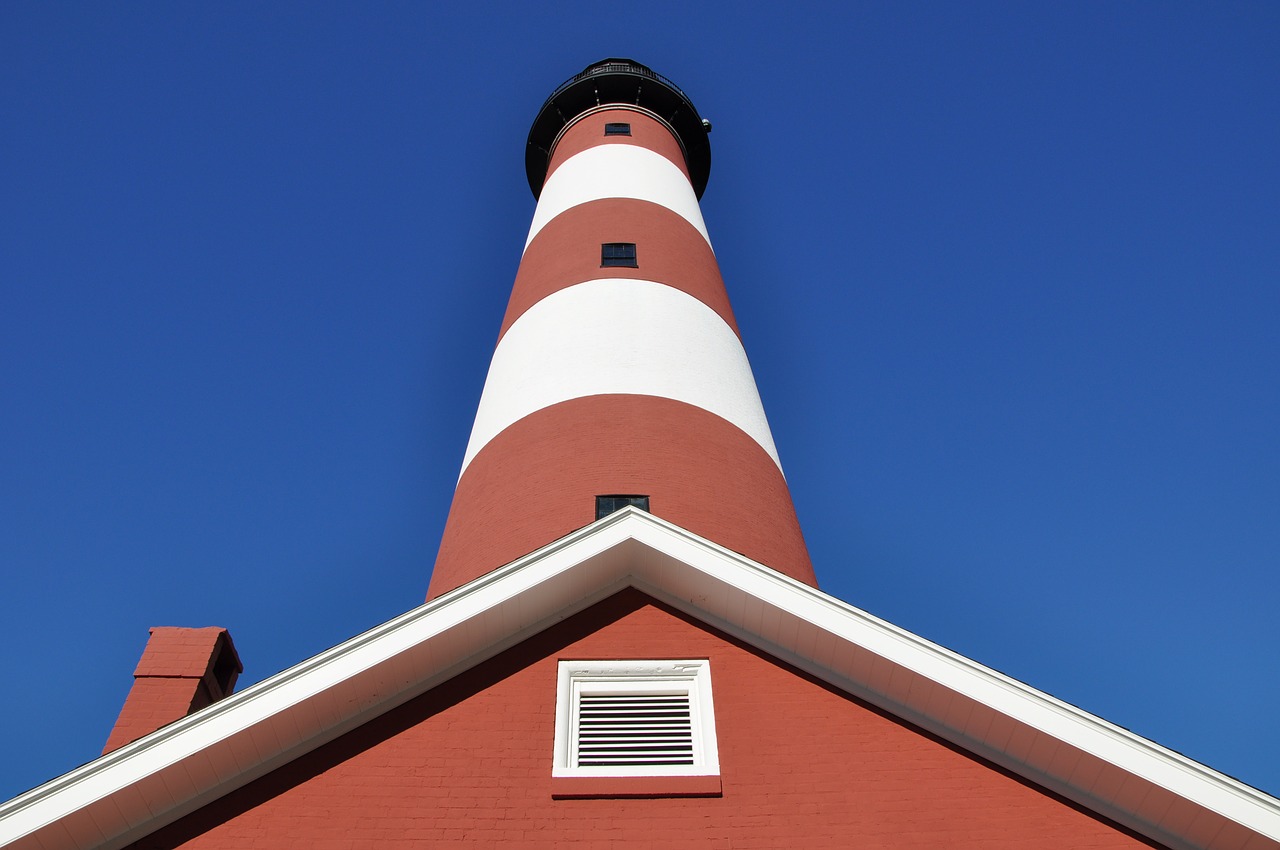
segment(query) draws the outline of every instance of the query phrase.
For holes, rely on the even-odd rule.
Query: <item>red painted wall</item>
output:
[[[612,598],[134,845],[138,848],[384,848],[430,846],[610,847],[715,848],[984,848],[1126,848],[1155,846],[882,713],[628,591]],[[551,766],[557,662],[561,658],[687,658],[710,658],[723,780],[723,797],[670,799],[552,799]]]
[[[634,199],[607,198],[583,203],[561,213],[545,225],[530,243],[523,256],[499,336],[505,335],[510,326],[534,304],[555,292],[586,281],[608,278],[639,279],[660,282],[693,296],[717,312],[734,331],[738,331],[714,253],[704,236],[684,218],[661,205]],[[602,242],[633,242],[637,244],[637,267],[600,267]]]
[[[759,444],[729,422],[694,405],[649,395],[596,395],[560,403],[535,412],[506,428],[477,454],[457,485],[429,586],[428,598],[434,598],[594,521],[596,494],[649,494],[651,513],[809,584],[817,583],[783,473]]]
[[[574,155],[595,146],[603,144],[631,144],[647,148],[667,158],[688,177],[689,173],[681,144],[669,129],[660,122],[639,111],[625,108],[609,108],[580,118],[567,129],[556,144],[549,162],[547,176],[548,181],[557,168]],[[631,123],[631,136],[604,136],[604,124],[612,122]]]

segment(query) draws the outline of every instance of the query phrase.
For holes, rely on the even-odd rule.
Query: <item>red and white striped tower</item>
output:
[[[543,106],[530,132],[525,163],[537,206],[476,417],[427,596],[445,593],[595,520],[598,496],[647,496],[652,513],[809,584],[816,582],[777,453],[699,207],[710,169],[709,126],[676,85],[632,60],[610,59],[593,65],[558,88]]]

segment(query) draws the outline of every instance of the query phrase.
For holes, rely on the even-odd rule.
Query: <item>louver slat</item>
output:
[[[689,765],[694,764],[690,700],[688,694],[643,696],[631,695],[585,695],[580,698],[578,734],[578,766]]]

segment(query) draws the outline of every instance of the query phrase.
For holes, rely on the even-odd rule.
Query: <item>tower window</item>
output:
[[[644,511],[649,512],[649,495],[603,495],[596,497],[596,519],[600,519],[625,507],[634,506]]]
[[[559,666],[553,776],[715,776],[719,770],[708,660],[560,661]]]
[[[604,129],[604,135],[609,136],[631,136],[631,125],[628,123],[606,123]]]
[[[638,267],[636,249],[636,243],[603,243],[601,254],[601,267]]]

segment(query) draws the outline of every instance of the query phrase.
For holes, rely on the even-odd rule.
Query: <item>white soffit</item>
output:
[[[342,734],[629,585],[640,589],[821,678],[1176,849],[1280,847],[1280,801],[639,510],[628,508],[270,678],[0,806],[0,845],[17,848],[121,847]]]

